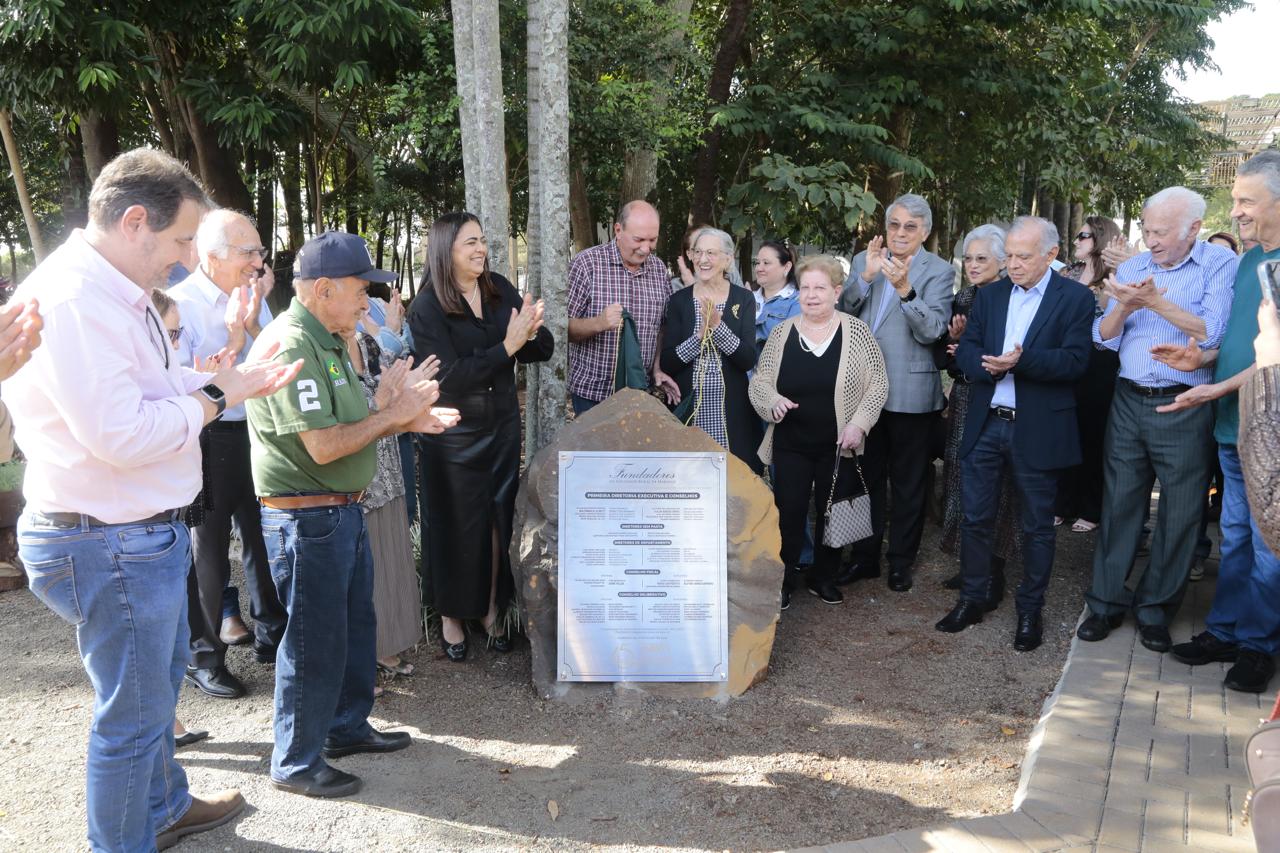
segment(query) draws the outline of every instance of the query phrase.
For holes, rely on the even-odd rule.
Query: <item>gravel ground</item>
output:
[[[365,778],[365,790],[351,799],[325,802],[279,793],[268,785],[272,669],[254,662],[246,647],[231,649],[228,665],[247,682],[251,695],[237,702],[215,701],[185,686],[178,713],[189,727],[211,730],[211,739],[179,752],[195,792],[239,786],[251,805],[235,824],[182,842],[188,850],[458,850],[618,848],[749,849],[797,847],[850,840],[940,821],[1006,811],[1011,804],[1028,735],[1060,674],[1088,575],[1094,537],[1062,531],[1046,610],[1046,644],[1031,654],[1011,650],[1014,612],[1011,599],[981,625],[953,637],[932,630],[955,598],[938,584],[956,565],[937,551],[938,528],[927,528],[916,586],[909,594],[890,593],[880,579],[847,587],[845,605],[836,608],[800,593],[780,624],[768,679],[729,705],[620,696],[575,706],[542,702],[529,688],[527,646],[505,657],[480,648],[463,666],[448,662],[433,644],[407,656],[418,671],[391,683],[375,708],[376,725],[411,731],[414,746],[392,756],[343,758],[338,765]],[[0,850],[84,849],[83,763],[93,697],[76,653],[73,632],[24,590],[0,595],[0,779]]]

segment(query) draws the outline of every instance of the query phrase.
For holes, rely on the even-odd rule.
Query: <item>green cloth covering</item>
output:
[[[627,388],[647,390],[649,386],[649,372],[643,360],[635,321],[625,308],[622,313],[622,326],[619,334],[614,383],[614,391]]]
[[[371,481],[376,469],[376,441],[348,456],[323,465],[314,462],[298,433],[358,422],[369,416],[369,407],[342,338],[328,331],[296,297],[287,311],[268,324],[258,345],[281,344],[275,360],[286,364],[303,358],[304,364],[298,375],[289,385],[269,397],[247,401],[246,408],[250,430],[252,471],[257,494],[267,496],[324,493],[353,493],[363,491]]]

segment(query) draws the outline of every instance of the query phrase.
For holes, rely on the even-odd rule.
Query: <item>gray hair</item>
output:
[[[205,210],[213,206],[196,178],[184,165],[166,153],[146,148],[139,148],[119,155],[103,168],[92,188],[88,204],[89,220],[103,230],[117,224],[129,208],[140,204],[146,211],[148,228],[154,232],[165,230],[172,225],[184,201],[192,201]]]
[[[212,254],[224,259],[228,256],[230,245],[228,234],[229,226],[236,221],[244,221],[253,226],[251,218],[241,212],[225,208],[213,209],[203,217],[197,230],[195,239],[198,257],[202,260]]]
[[[1271,149],[1260,152],[1249,159],[1239,166],[1237,173],[1239,177],[1244,177],[1257,175],[1262,177],[1265,185],[1273,199],[1280,199],[1280,151]]]
[[[1003,265],[1007,257],[1005,246],[1006,233],[1004,229],[994,224],[987,223],[979,226],[970,231],[964,238],[962,246],[962,253],[967,253],[971,243],[978,241],[985,241],[998,261]]]
[[[731,235],[724,231],[711,227],[704,227],[697,230],[693,236],[690,245],[695,246],[701,237],[707,235],[715,236],[721,243],[722,249],[731,261],[731,266],[735,255],[735,245]]]
[[[634,213],[647,211],[653,213],[655,217],[659,215],[657,209],[647,201],[643,199],[634,199],[624,204],[619,210],[616,219],[617,224],[625,229],[630,216]]]
[[[886,209],[886,219],[894,207],[900,207],[913,217],[922,219],[924,230],[930,233],[932,229],[932,213],[928,202],[918,194],[909,193],[898,196]]]
[[[1041,217],[1024,215],[1014,219],[1008,231],[1008,236],[1012,236],[1015,232],[1025,229],[1036,229],[1039,237],[1039,251],[1043,254],[1048,254],[1051,250],[1059,245],[1060,239],[1058,230],[1055,224]]]
[[[1202,220],[1206,210],[1206,201],[1201,195],[1183,186],[1172,186],[1161,190],[1148,198],[1143,205],[1144,215],[1146,210],[1167,205],[1174,205],[1180,208],[1184,214],[1181,223],[1186,230],[1183,236],[1195,236],[1191,231],[1191,225],[1196,222]]]

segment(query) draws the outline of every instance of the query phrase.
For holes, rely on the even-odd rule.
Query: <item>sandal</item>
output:
[[[386,664],[381,661],[376,662],[379,670],[391,676],[410,676],[414,671],[414,666],[401,660],[397,659],[397,663],[393,665]]]
[[[1094,531],[1098,526],[1098,524],[1084,519],[1078,519],[1072,524],[1071,528],[1072,532],[1081,533],[1086,533]]]
[[[1054,516],[1054,527],[1061,526],[1065,521],[1064,517],[1058,516]]]

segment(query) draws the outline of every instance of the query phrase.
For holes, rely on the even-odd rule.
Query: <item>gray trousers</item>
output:
[[[1169,625],[1180,604],[1194,559],[1199,525],[1206,501],[1206,487],[1213,454],[1213,412],[1209,405],[1172,413],[1158,413],[1155,408],[1171,403],[1174,395],[1145,397],[1120,380],[1117,385],[1104,442],[1104,496],[1091,586],[1085,597],[1091,613],[1102,615],[1122,614],[1133,608],[1140,624]],[[1126,584],[1135,561],[1155,479],[1161,483],[1156,524],[1151,542],[1149,566],[1131,591]]]

